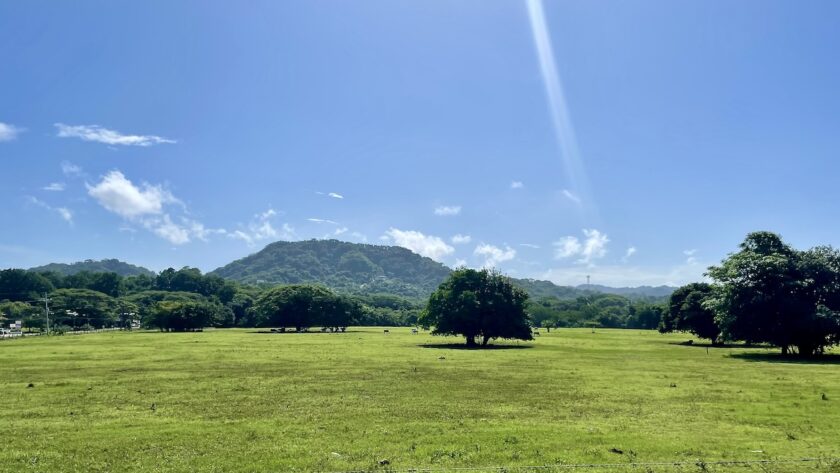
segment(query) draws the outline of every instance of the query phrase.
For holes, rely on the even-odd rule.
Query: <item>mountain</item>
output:
[[[664,285],[660,286],[618,287],[613,287],[591,284],[577,285],[577,289],[620,295],[630,297],[634,296],[641,297],[646,297],[661,298],[668,297],[678,288]]]
[[[133,276],[142,275],[155,276],[154,272],[146,268],[134,265],[114,259],[105,259],[100,261],[90,260],[68,264],[60,263],[53,263],[41,266],[30,268],[29,271],[40,272],[46,272],[50,271],[59,273],[66,276],[75,274],[83,271],[92,272],[113,272],[123,276]]]
[[[400,247],[351,243],[334,240],[308,240],[293,242],[280,241],[270,244],[260,251],[215,270],[210,273],[247,284],[272,284],[319,283],[339,291],[354,293],[386,293],[413,298],[426,298],[447,277],[451,270],[444,265]]]
[[[318,283],[342,292],[367,294],[386,293],[417,299],[426,299],[449,274],[451,269],[440,263],[401,247],[352,243],[335,240],[309,240],[293,242],[279,241],[268,245],[262,250],[217,269],[209,273],[247,284],[275,284]],[[595,285],[573,287],[557,285],[549,281],[511,278],[513,282],[527,291],[532,298],[555,297],[562,299],[571,299],[594,292],[623,295],[631,298],[662,297],[670,295],[674,288],[666,286],[657,287],[617,288]]]

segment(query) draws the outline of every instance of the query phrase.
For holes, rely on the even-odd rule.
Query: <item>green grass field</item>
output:
[[[423,345],[459,343],[460,339],[413,335],[406,329],[366,328],[339,334],[271,334],[248,330],[213,330],[202,333],[112,333],[0,341],[0,395],[4,404],[0,417],[0,470],[9,471],[333,471],[473,467],[487,468],[568,463],[612,463],[822,458],[821,462],[734,466],[643,466],[626,471],[840,471],[840,465],[828,459],[840,456],[840,365],[834,357],[819,363],[786,363],[762,348],[711,348],[677,345],[689,335],[662,335],[649,331],[556,329],[531,343],[508,343],[487,351]],[[625,469],[600,467],[573,471],[621,471]]]

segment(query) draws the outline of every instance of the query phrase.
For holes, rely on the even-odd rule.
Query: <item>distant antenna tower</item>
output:
[[[590,286],[590,275],[588,275],[586,276],[587,284],[586,282],[587,288]]]

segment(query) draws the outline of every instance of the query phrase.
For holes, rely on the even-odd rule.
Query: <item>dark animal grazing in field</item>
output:
[[[385,334],[388,334],[389,332],[390,331],[386,329],[382,332]]]
[[[533,336],[539,336],[542,334],[538,331],[537,330],[533,331]]]
[[[411,333],[413,334],[417,334],[418,332],[419,331],[415,328],[413,328],[412,330],[411,328]]]

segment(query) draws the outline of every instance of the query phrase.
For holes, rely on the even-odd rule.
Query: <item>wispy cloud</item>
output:
[[[55,207],[48,204],[32,196],[27,196],[28,201],[33,204],[43,208],[49,211],[57,214],[64,220],[68,223],[72,225],[73,223],[73,212],[69,209],[65,207]]]
[[[0,142],[11,141],[15,140],[19,134],[25,131],[25,129],[20,127],[15,126],[10,124],[0,122]]]
[[[456,244],[465,244],[470,243],[472,239],[470,235],[468,235],[456,234],[450,238],[451,243]]]
[[[315,218],[307,218],[307,221],[314,223],[321,224],[325,224],[338,225],[338,222],[331,220],[327,219]]]
[[[503,249],[489,244],[479,244],[474,251],[474,255],[479,256],[484,258],[484,267],[495,267],[500,263],[514,259],[516,255],[516,251],[508,246]]]
[[[588,264],[592,264],[594,260],[599,259],[606,255],[607,250],[606,247],[609,240],[606,234],[594,229],[583,229],[584,239],[581,240],[574,236],[565,236],[554,243],[556,259],[563,259],[571,257],[578,257],[577,263]]]
[[[338,199],[344,199],[344,196],[340,194],[333,192],[329,192],[331,193],[326,194],[330,197]]]
[[[266,211],[256,214],[248,225],[236,230],[227,232],[227,234],[230,238],[237,239],[244,241],[247,245],[252,246],[261,241],[272,239],[289,240],[296,240],[297,236],[293,227],[287,223],[282,224],[279,229],[272,224],[272,220],[279,214],[273,208]]]
[[[454,216],[460,214],[461,210],[461,206],[439,206],[434,209],[434,214],[440,216]]]
[[[686,264],[690,265],[694,264],[698,261],[696,256],[695,256],[698,250],[696,249],[688,249],[683,251],[683,255],[687,256],[686,260]]]
[[[582,202],[580,198],[576,195],[567,189],[563,189],[561,192],[564,197],[573,202],[576,204],[581,204]]]
[[[524,186],[523,182],[519,181],[512,181],[510,185],[510,188],[513,189],[520,189],[524,187]]]
[[[535,249],[539,249],[540,247],[539,245],[527,243],[520,243],[519,246]]]
[[[143,147],[161,144],[175,144],[176,140],[169,139],[154,135],[136,135],[124,134],[114,130],[107,129],[98,125],[68,125],[61,123],[56,123],[57,132],[57,136],[63,138],[78,138],[84,141],[97,142],[110,145],[133,146],[139,146]]]
[[[437,236],[426,235],[418,231],[409,230],[405,231],[394,228],[391,228],[380,238],[385,241],[390,241],[397,245],[413,251],[418,254],[425,256],[440,262],[445,257],[454,253],[455,249]]]
[[[63,161],[61,164],[61,169],[63,174],[68,177],[79,177],[83,175],[83,172],[81,167],[67,161]]]
[[[637,248],[633,246],[629,246],[626,250],[624,255],[621,260],[621,261],[626,263],[630,258],[632,256],[637,252]]]
[[[42,188],[42,190],[56,192],[64,191],[65,189],[65,183],[61,182],[53,182]]]

